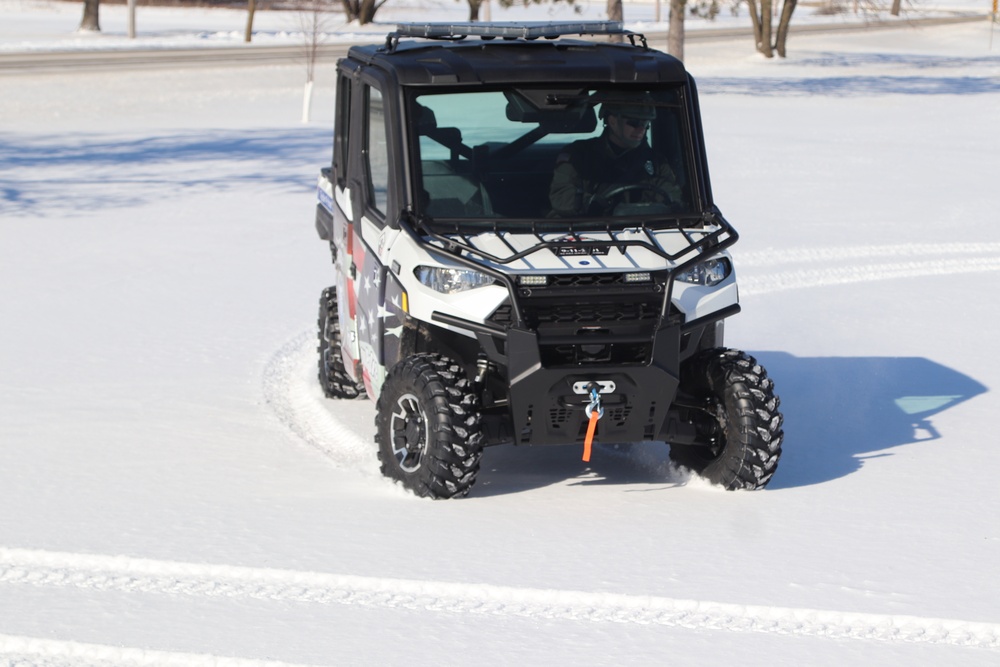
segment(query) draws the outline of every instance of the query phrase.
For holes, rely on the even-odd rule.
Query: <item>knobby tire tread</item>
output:
[[[472,487],[479,470],[483,447],[483,436],[477,399],[471,391],[471,383],[460,366],[450,359],[438,354],[417,354],[405,359],[390,370],[377,402],[375,436],[382,475],[398,481],[418,496],[441,499],[467,496]],[[401,468],[392,451],[391,415],[397,397],[411,392],[422,402],[427,421],[426,445],[418,469],[410,473]]]
[[[774,384],[763,367],[751,356],[739,350],[717,348],[700,354],[688,364],[687,378],[696,393],[711,397],[718,414],[718,437],[720,441],[715,451],[699,446],[676,446],[671,448],[671,458],[677,463],[730,490],[742,489],[753,490],[764,488],[774,475],[782,452],[783,418],[779,410],[780,400],[774,391]]]

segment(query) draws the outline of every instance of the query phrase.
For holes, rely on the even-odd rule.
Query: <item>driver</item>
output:
[[[665,160],[659,159],[647,141],[647,130],[656,116],[656,108],[647,96],[633,103],[604,102],[601,106],[599,117],[604,120],[604,130],[601,136],[572,142],[559,155],[550,187],[549,196],[553,214],[561,216],[609,213],[612,205],[606,195],[611,193],[615,201],[649,202],[669,200],[679,203],[681,194],[674,171]]]

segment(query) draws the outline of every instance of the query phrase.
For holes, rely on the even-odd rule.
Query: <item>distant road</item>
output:
[[[68,51],[0,53],[0,74],[47,73],[65,73],[75,71],[111,71],[189,67],[220,67],[287,64],[304,61],[304,45],[262,46],[248,44],[236,47],[213,47],[197,49],[135,49],[92,51]],[[860,31],[983,21],[987,19],[987,14],[949,17],[876,21],[865,23],[838,23],[791,26],[791,34],[843,31]],[[687,31],[685,38],[687,42],[751,38],[752,29],[748,26],[744,28],[710,29]],[[319,47],[318,61],[329,63],[345,55],[353,43],[328,43]],[[665,48],[667,36],[665,32],[649,32],[644,34],[652,47]],[[358,43],[375,43],[381,40],[374,38],[370,41]]]

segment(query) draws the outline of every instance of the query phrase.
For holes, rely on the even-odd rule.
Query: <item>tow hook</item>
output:
[[[589,421],[584,443],[584,449],[582,459],[585,462],[589,462],[591,457],[593,439],[596,431],[597,422],[604,415],[604,411],[598,389],[601,387],[595,382],[591,382],[587,385],[590,395],[590,402],[584,409]]]

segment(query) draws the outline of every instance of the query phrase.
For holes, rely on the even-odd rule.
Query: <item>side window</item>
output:
[[[348,176],[350,127],[351,101],[351,79],[346,74],[339,74],[337,85],[336,115],[335,119],[333,165],[338,185],[342,187],[346,185]]]
[[[370,187],[371,205],[384,216],[387,210],[389,182],[389,170],[388,151],[384,108],[382,94],[377,88],[368,87],[366,153]]]

